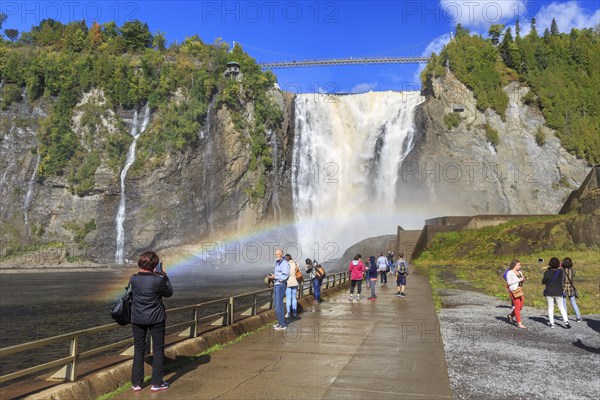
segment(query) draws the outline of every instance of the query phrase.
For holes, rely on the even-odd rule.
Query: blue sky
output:
[[[120,25],[130,19],[138,19],[148,23],[152,32],[164,31],[169,42],[179,41],[197,33],[206,43],[213,43],[217,37],[230,43],[236,41],[259,62],[331,58],[380,56],[422,56],[438,50],[450,39],[450,33],[458,22],[475,32],[485,34],[492,23],[512,25],[517,17],[521,18],[524,33],[528,31],[529,20],[535,15],[541,33],[555,16],[561,31],[592,26],[600,24],[600,0],[563,1],[489,0],[359,1],[192,1],[66,1],[0,1],[0,11],[10,15],[4,27],[28,30],[45,18],[53,18],[65,22],[84,19],[90,24],[95,20],[101,23],[114,20]],[[282,88],[298,93],[319,92],[359,92],[371,90],[418,90],[418,65],[372,65],[362,66],[315,67],[274,71]]]

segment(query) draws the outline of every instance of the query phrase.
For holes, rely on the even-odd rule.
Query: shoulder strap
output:
[[[563,270],[563,274],[566,276],[569,281],[569,282],[573,288],[574,290],[575,288],[575,287],[573,283],[572,282],[571,278],[570,278],[569,274],[565,273],[567,272]]]
[[[554,276],[551,281],[546,284],[546,288],[547,287],[555,280],[557,276],[560,271],[560,269],[557,269],[557,270]]]

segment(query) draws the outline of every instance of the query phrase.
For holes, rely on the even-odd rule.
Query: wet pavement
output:
[[[336,294],[320,304],[305,309],[299,319],[291,322],[287,331],[275,331],[271,325],[235,344],[206,356],[166,376],[165,380],[171,383],[171,389],[153,394],[148,385],[140,392],[127,391],[114,398],[119,399],[198,399],[384,399],[448,399],[452,397],[442,341],[428,278],[416,273],[409,277],[405,298],[395,297],[396,286],[377,286],[377,301],[367,301],[368,291],[364,286],[361,301],[348,301],[348,291]]]

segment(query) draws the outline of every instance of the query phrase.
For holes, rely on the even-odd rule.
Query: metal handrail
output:
[[[117,329],[126,328],[116,323],[112,323],[104,325],[81,330],[48,338],[20,344],[0,349],[0,358],[60,342],[70,341],[70,355],[65,357],[0,376],[0,384],[15,379],[37,372],[56,367],[66,367],[63,378],[68,381],[75,381],[77,377],[77,360],[116,348],[121,348],[132,343],[134,339],[130,338],[82,352],[78,350],[78,342],[80,337]],[[243,294],[175,308],[166,310],[167,315],[188,311],[192,311],[192,319],[167,326],[166,329],[171,329],[185,327],[189,332],[189,338],[194,338],[198,336],[198,324],[203,321],[222,318],[222,326],[230,325],[246,317],[254,316],[258,314],[257,296],[270,292],[269,301],[264,303],[263,307],[268,304],[268,310],[273,309],[273,287]],[[348,271],[326,276],[323,282],[325,289],[338,285],[348,281]],[[235,302],[252,296],[250,315],[243,315],[239,318],[235,319]],[[224,311],[201,317],[197,316],[199,309],[218,304],[224,304]],[[312,294],[312,287],[310,279],[303,281],[301,290],[297,291],[299,298]],[[308,294],[304,293],[308,288]],[[246,304],[243,308],[248,308]]]

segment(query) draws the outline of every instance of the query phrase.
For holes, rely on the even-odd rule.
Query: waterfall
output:
[[[33,188],[37,174],[38,169],[41,157],[38,150],[35,166],[30,179],[28,183],[28,187],[24,201],[24,207],[23,205],[24,214],[24,218],[25,232],[27,237],[30,237],[29,220],[28,214],[31,202]]]
[[[274,214],[275,219],[278,220],[282,213],[281,207],[279,201],[277,182],[277,176],[279,168],[278,161],[278,144],[276,134],[269,130],[267,135],[271,138],[272,164],[272,198]]]
[[[136,146],[138,138],[145,130],[149,122],[150,116],[150,110],[148,105],[146,105],[143,119],[141,127],[138,130],[138,113],[135,109],[130,134],[134,138],[129,148],[125,165],[120,175],[120,200],[118,212],[116,218],[116,229],[117,233],[116,244],[115,262],[121,264],[124,260],[123,256],[124,250],[124,222],[126,214],[125,180],[128,171],[135,160],[136,156]]]
[[[371,92],[362,94],[324,97],[311,95],[298,95],[295,100],[296,126],[292,171],[293,200],[296,218],[298,238],[303,257],[317,258],[319,261],[340,256],[346,248],[365,238],[386,234],[395,234],[401,218],[408,215],[402,206],[406,204],[406,196],[398,182],[402,161],[414,147],[414,109],[425,99],[417,92]]]
[[[214,103],[216,99],[216,94],[211,100],[208,107],[207,112],[207,114],[205,124],[205,128],[200,131],[199,136],[200,139],[204,139],[206,136],[210,135],[211,123],[211,114]]]

